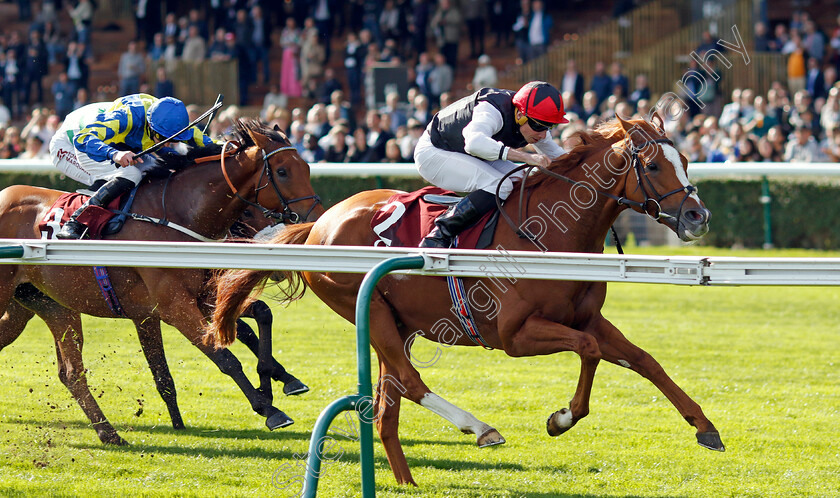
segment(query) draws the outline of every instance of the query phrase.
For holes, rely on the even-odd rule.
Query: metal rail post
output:
[[[760,197],[760,201],[763,206],[764,241],[763,246],[764,249],[772,249],[773,247],[772,227],[771,206],[772,198],[771,198],[768,178],[766,175],[762,177],[761,187],[762,193]]]
[[[371,498],[375,497],[375,483],[373,453],[373,434],[372,425],[374,418],[370,361],[370,308],[371,298],[377,284],[385,275],[393,271],[403,269],[419,269],[424,267],[424,258],[419,255],[390,258],[378,264],[368,272],[362,282],[357,296],[356,311],[358,388],[358,394],[342,397],[327,406],[318,417],[311,436],[303,492],[304,498],[315,498],[321,470],[321,462],[323,455],[322,443],[332,421],[339,413],[353,409],[359,414],[359,425],[362,498]]]

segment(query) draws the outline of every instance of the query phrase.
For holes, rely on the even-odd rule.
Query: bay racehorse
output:
[[[695,240],[707,232],[710,215],[687,178],[687,160],[664,135],[659,118],[652,124],[643,120],[626,121],[618,119],[572,137],[579,143],[567,154],[555,160],[548,169],[529,175],[523,189],[516,189],[501,209],[514,224],[499,224],[490,247],[502,250],[538,250],[601,253],[610,227],[622,210],[629,208],[646,213],[675,232],[683,240]],[[513,279],[495,279],[505,292],[493,292],[494,314],[473,317],[488,347],[504,350],[509,356],[520,357],[574,351],[581,359],[580,377],[569,407],[551,414],[546,424],[549,435],[556,436],[568,430],[589,413],[589,400],[594,374],[601,359],[631,369],[651,381],[668,398],[689,424],[696,427],[698,444],[721,452],[724,448],[718,432],[695,401],[679,388],[649,354],[633,344],[600,312],[606,297],[606,283],[594,282],[529,280],[525,274],[515,274]],[[370,339],[379,359],[380,373],[374,409],[377,428],[394,475],[399,483],[414,483],[398,437],[398,422],[401,396],[417,403],[456,425],[462,432],[476,434],[479,447],[506,442],[496,429],[430,391],[411,361],[410,346],[418,330],[427,339],[448,344],[477,345],[447,318],[453,305],[444,279],[399,275],[384,278],[376,288],[370,307]],[[371,246],[379,239],[371,229],[371,219],[396,191],[376,190],[360,193],[330,208],[317,222],[289,227],[272,241],[278,243],[325,245]],[[251,298],[250,291],[267,277],[266,271],[226,271],[218,282],[217,305],[207,339],[224,346],[234,340],[234,319]],[[298,274],[325,303],[348,321],[354,322],[356,297],[363,275],[323,271]],[[481,279],[465,279],[468,296]]]
[[[160,319],[173,326],[237,383],[256,412],[264,416],[269,429],[291,424],[291,419],[272,405],[269,375],[281,375],[269,358],[260,357],[261,388],[255,389],[244,374],[240,362],[230,352],[203,345],[201,338],[214,294],[205,284],[210,274],[207,270],[115,267],[109,269],[110,279],[121,305],[122,316],[107,304],[90,268],[22,265],[1,265],[0,270],[0,309],[6,310],[0,320],[0,349],[13,342],[35,313],[45,320],[55,339],[60,379],[83,409],[103,443],[125,444],[102,412],[88,388],[82,357],[83,340],[80,313],[103,317],[127,318],[133,321],[159,391],[165,401],[175,428],[184,427],[176,402],[175,387],[166,363],[160,329]],[[302,160],[284,135],[250,119],[235,122],[235,141],[192,150],[185,156],[168,156],[150,176],[162,176],[140,185],[131,212],[168,222],[169,226],[129,219],[119,233],[104,238],[119,240],[191,241],[195,237],[170,227],[175,224],[205,239],[221,239],[249,206],[262,214],[291,223],[315,219],[324,211],[311,187],[308,164]],[[38,223],[63,192],[27,186],[11,186],[0,192],[0,238],[39,239]],[[268,334],[260,334],[270,338],[270,312],[265,305],[248,310],[264,321],[268,311]],[[264,353],[270,358],[270,344]],[[250,339],[245,344],[256,347]]]

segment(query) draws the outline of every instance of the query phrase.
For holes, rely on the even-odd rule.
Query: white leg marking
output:
[[[471,433],[479,436],[492,428],[487,424],[480,421],[467,411],[461,409],[437,395],[433,393],[426,393],[419,403],[426,408],[457,426],[462,432]]]
[[[630,368],[630,363],[623,359],[618,359],[620,360],[617,360],[620,365],[626,368]]]
[[[565,408],[560,410],[554,414],[554,420],[556,425],[561,428],[566,429],[572,427],[573,421],[573,416],[571,410]]]

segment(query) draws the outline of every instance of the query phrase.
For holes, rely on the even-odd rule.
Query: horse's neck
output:
[[[574,184],[558,179],[543,182],[525,190],[527,211],[522,216],[521,227],[538,238],[532,241],[522,238],[522,249],[547,251],[602,252],[605,238],[609,229],[625,206],[620,206],[616,201],[600,193],[607,193],[617,196],[625,189],[626,174],[616,175],[603,165],[594,160],[590,162],[583,161],[577,166],[561,173],[578,184]],[[520,189],[516,188],[504,207],[515,221],[519,217]],[[596,165],[586,170],[583,165]]]
[[[152,202],[157,202],[160,206],[160,198],[164,199],[166,218],[209,238],[222,238],[236,220],[240,217],[246,206],[241,200],[237,198],[226,181],[218,161],[210,161],[189,167],[167,180],[153,183]],[[226,164],[229,177],[234,185],[240,185],[241,195],[246,195],[246,185],[251,175],[232,158],[226,158]]]

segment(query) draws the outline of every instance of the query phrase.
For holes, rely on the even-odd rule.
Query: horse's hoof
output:
[[[696,435],[699,445],[708,449],[722,452],[726,450],[718,432],[705,432],[703,433],[697,433]]]
[[[477,438],[477,444],[479,448],[481,448],[503,444],[507,441],[503,437],[496,429],[491,428],[485,432]]]
[[[295,422],[283,412],[278,410],[276,413],[268,417],[265,422],[266,426],[269,430],[272,430],[285,427],[293,424]]]
[[[309,387],[303,384],[300,380],[296,379],[284,385],[283,389],[283,393],[288,396],[294,395],[298,395],[303,394],[309,391]]]
[[[546,428],[549,435],[553,437],[562,434],[574,426],[575,422],[571,410],[564,408],[553,413],[548,419],[546,423]]]
[[[129,443],[121,437],[115,432],[107,435],[102,435],[100,438],[102,443],[112,445],[121,446],[125,446]]]

